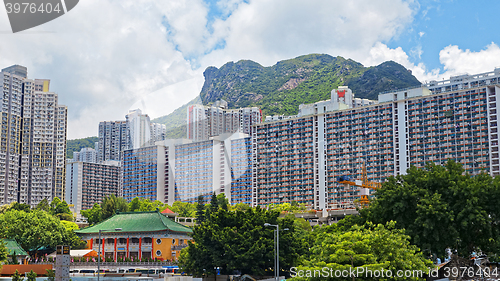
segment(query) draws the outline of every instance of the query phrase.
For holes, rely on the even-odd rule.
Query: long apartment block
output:
[[[251,140],[249,135],[238,133],[224,134],[205,141],[193,142],[186,139],[169,139],[157,142],[154,146],[143,147],[138,149],[125,150],[122,164],[123,172],[123,197],[129,201],[136,197],[145,198],[152,201],[157,200],[170,204],[179,201],[193,203],[197,201],[199,195],[203,196],[206,203],[210,200],[212,193],[224,193],[230,202],[251,204]]]
[[[366,101],[348,102],[356,100],[350,91],[344,87],[333,91],[331,100],[303,107],[299,116],[254,125],[252,133],[252,206],[265,205],[296,201],[317,209],[351,208],[354,200],[359,198],[361,190],[338,184],[336,178],[347,175],[360,180],[363,166],[366,166],[368,180],[381,182],[390,176],[404,174],[411,165],[422,168],[428,161],[442,166],[449,158],[461,163],[468,173],[473,175],[485,171],[496,177],[500,172],[498,145],[498,125],[497,110],[500,98],[500,68],[491,72],[474,75],[457,76],[445,81],[433,81],[421,87],[380,94],[377,101]],[[279,118],[266,118],[273,121]]]

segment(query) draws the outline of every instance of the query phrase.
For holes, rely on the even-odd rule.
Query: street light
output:
[[[111,231],[115,231],[117,232],[122,230],[122,228],[116,228],[113,230],[114,229],[108,230],[99,230],[99,239],[98,256],[98,268],[97,273],[98,281],[100,280],[100,261],[101,247],[103,243],[102,244],[101,236],[101,232]]]
[[[275,280],[278,281],[279,277],[279,225],[274,225],[267,223],[265,223],[264,226],[266,227],[273,226],[271,227],[276,227],[276,230],[273,230],[276,232],[274,249],[275,251],[275,269],[274,267],[275,275]],[[282,230],[288,230],[290,229],[286,228]]]

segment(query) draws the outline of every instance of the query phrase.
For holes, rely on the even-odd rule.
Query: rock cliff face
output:
[[[322,54],[312,54],[278,62],[273,66],[265,67],[253,61],[243,60],[235,63],[229,62],[219,68],[209,67],[204,71],[205,81],[199,97],[188,104],[201,103],[208,105],[222,99],[228,102],[229,108],[256,106],[260,107],[265,115],[283,114],[292,115],[297,113],[299,105],[329,99],[331,90],[343,85],[349,86],[357,97],[375,99],[380,92],[393,90],[416,86],[422,84],[406,68],[392,61],[386,62],[374,67],[365,67],[359,63],[349,59]],[[185,129],[178,129],[185,124],[185,120],[187,104],[168,115],[152,120],[167,125],[168,137],[181,137],[185,135]]]
[[[252,61],[229,62],[220,68],[210,67],[204,72],[205,82],[200,95],[204,104],[210,104],[220,99],[228,100],[229,108],[235,108],[249,106],[258,106],[262,109],[264,114],[295,114],[302,103],[310,103],[329,98],[331,90],[341,85],[348,85],[358,97],[376,99],[379,92],[421,85],[419,81],[404,67],[392,61],[383,63],[374,67],[366,67],[352,60],[327,55],[313,54],[278,62],[275,66],[265,67]]]

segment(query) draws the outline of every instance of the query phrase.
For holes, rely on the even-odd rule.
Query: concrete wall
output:
[[[47,274],[46,273],[46,269],[53,269],[53,265],[51,264],[29,264],[25,265],[3,265],[0,269],[0,275],[5,276],[3,275],[7,275],[9,276],[14,274],[17,269],[21,275],[24,276],[26,272],[30,272],[32,269],[37,275],[38,276]]]

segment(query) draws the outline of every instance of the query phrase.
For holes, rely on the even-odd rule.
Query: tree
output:
[[[18,262],[16,251],[15,253],[15,250],[11,256],[11,264],[15,265],[19,264],[19,260]]]
[[[58,197],[54,197],[54,198],[50,204],[50,212],[53,214],[55,214],[55,212],[57,208],[57,207],[61,202],[61,201]]]
[[[141,201],[139,197],[136,197],[129,203],[128,208],[130,212],[135,212],[140,210],[141,208]]]
[[[217,195],[217,203],[218,207],[223,209],[228,210],[229,203],[227,198],[226,197],[224,193],[221,193]]]
[[[500,250],[500,225],[498,221],[500,214],[500,208],[497,203],[500,199],[500,178],[493,179],[487,174],[483,173],[473,177],[466,174],[461,166],[453,161],[448,161],[444,167],[430,163],[424,169],[410,168],[405,175],[390,178],[383,184],[383,188],[376,192],[376,197],[368,208],[361,210],[361,219],[378,223],[384,223],[394,220],[397,228],[406,229],[406,233],[411,236],[411,242],[419,247],[429,256],[447,257],[446,248],[457,250],[459,255],[466,257],[475,252],[493,254]]]
[[[1,268],[2,263],[4,263],[8,258],[8,251],[5,244],[1,239],[0,241],[0,270]]]
[[[164,208],[164,204],[160,201],[156,200],[152,202],[150,200],[143,198],[135,197],[128,205],[128,210],[132,212],[142,212],[160,210]]]
[[[47,199],[45,198],[40,201],[40,202],[36,207],[37,210],[41,210],[43,211],[50,212],[51,210],[50,206]]]
[[[280,235],[280,244],[287,247],[280,247],[280,262],[284,268],[288,268],[294,264],[300,256],[306,252],[308,245],[303,245],[296,237],[294,221],[289,218],[278,219],[278,212],[265,210],[258,207],[249,209],[244,212],[240,211],[229,211],[221,208],[212,212],[210,217],[205,222],[194,227],[193,234],[194,243],[190,243],[186,249],[182,250],[179,262],[184,271],[197,276],[217,274],[214,268],[219,267],[221,274],[231,274],[237,270],[243,274],[264,275],[267,269],[273,268],[274,254],[274,232],[272,227],[264,227],[264,223],[278,224],[282,230],[288,227],[289,231],[283,231]]]
[[[24,279],[20,274],[18,270],[16,269],[15,273],[12,276],[12,281],[23,281]]]
[[[173,212],[177,213],[179,217],[195,217],[196,213],[196,206],[193,204],[185,202],[177,201],[172,204],[171,209]]]
[[[93,225],[102,221],[102,211],[101,207],[98,203],[94,203],[93,207],[90,209],[85,210],[81,210],[81,213],[83,217],[87,218],[89,225]]]
[[[306,211],[307,209],[307,207],[302,203],[303,204],[298,204],[298,203],[294,201],[291,203],[286,203],[271,205],[268,207],[271,209],[276,210],[281,213],[284,212],[290,212],[290,213],[302,211]]]
[[[409,242],[410,237],[404,234],[404,230],[394,229],[395,222],[389,222],[387,226],[368,223],[365,227],[355,225],[350,230],[345,231],[335,225],[327,227],[316,229],[317,235],[310,254],[306,256],[302,263],[294,272],[293,277],[301,271],[301,276],[297,276],[299,280],[351,280],[351,276],[340,278],[333,276],[314,276],[314,270],[321,270],[326,267],[332,270],[363,272],[372,271],[387,272],[391,272],[393,277],[385,279],[357,273],[356,280],[419,280],[419,278],[398,277],[396,273],[400,270],[421,271],[426,274],[433,263],[425,258],[418,248]]]
[[[65,228],[66,232],[64,236],[63,237],[63,243],[67,245],[70,245],[72,249],[84,249],[86,245],[86,242],[82,240],[79,236],[76,235],[74,231],[79,229],[78,225],[76,223],[68,221],[61,221],[61,225]]]
[[[219,207],[218,202],[219,204],[219,201],[215,193],[216,192],[213,192],[210,203],[210,207],[209,207],[211,211],[216,212]]]
[[[27,281],[36,281],[37,274],[32,270],[28,273],[27,274]]]
[[[73,215],[68,205],[65,201],[62,201],[57,197],[56,196],[50,204],[50,213],[55,216],[62,220],[73,221],[74,219]],[[41,207],[46,207],[42,205]]]
[[[0,208],[0,214],[3,213],[4,213],[10,209],[14,203],[13,201],[12,203],[8,204],[1,205]]]
[[[61,244],[66,233],[66,229],[61,225],[60,220],[45,212],[44,211],[34,210],[28,213],[23,211],[14,210],[10,210],[4,214],[0,214],[0,237],[4,237],[10,239],[14,239],[20,244],[22,248],[31,252],[35,252],[42,247],[54,247]]]
[[[245,211],[249,209],[250,208],[252,208],[247,204],[243,203],[240,203],[236,204],[232,206],[231,205],[231,210],[236,211]]]
[[[114,215],[118,212],[124,212],[128,211],[128,204],[124,198],[118,197],[117,197],[113,194],[105,197],[101,205],[102,213],[102,220],[104,220]]]
[[[205,209],[204,200],[202,195],[199,195],[198,197],[196,209],[196,220],[199,225],[205,221]]]
[[[55,281],[55,275],[54,270],[50,269],[46,269],[46,271],[47,281]]]
[[[13,203],[10,208],[10,210],[17,210],[26,212],[30,212],[31,210],[31,209],[29,205],[16,202],[13,202]]]

